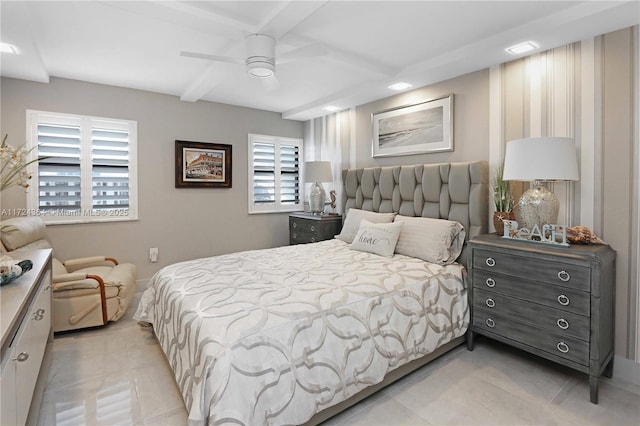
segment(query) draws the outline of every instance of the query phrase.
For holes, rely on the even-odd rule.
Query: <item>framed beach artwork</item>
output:
[[[175,140],[175,188],[195,187],[216,188],[231,188],[232,184],[232,145],[209,143],[183,141]]]
[[[373,144],[372,151],[373,157],[396,156],[449,151],[453,151],[453,94],[445,97],[413,105],[396,108],[372,114],[373,128]]]

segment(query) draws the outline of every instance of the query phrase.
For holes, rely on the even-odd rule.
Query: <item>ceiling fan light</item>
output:
[[[253,61],[251,62],[247,61],[246,65],[247,71],[251,76],[259,78],[267,78],[273,76],[275,72],[275,66],[272,62],[264,61]]]

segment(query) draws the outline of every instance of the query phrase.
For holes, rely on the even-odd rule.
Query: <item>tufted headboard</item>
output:
[[[456,220],[465,227],[467,240],[478,235],[488,233],[489,213],[489,169],[487,161],[431,164],[351,169],[343,171],[344,192],[343,197],[345,213],[350,207],[377,212],[395,212],[401,215]]]

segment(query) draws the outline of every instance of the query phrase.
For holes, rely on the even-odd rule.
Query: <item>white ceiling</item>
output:
[[[418,87],[512,60],[504,48],[521,41],[534,40],[545,50],[637,24],[640,14],[639,1],[333,1],[1,1],[1,41],[17,46],[19,55],[2,54],[0,65],[2,76],[45,82],[52,76],[145,90],[178,96],[184,101],[207,100],[279,112],[287,119],[305,120],[327,114],[322,108],[328,104],[346,108],[393,95],[387,86],[398,81],[408,82]],[[277,65],[278,88],[267,90],[259,79],[248,76],[243,65],[215,62],[179,56],[181,50],[245,58],[245,36],[262,32],[276,38],[276,57],[316,42],[322,45],[325,54]]]

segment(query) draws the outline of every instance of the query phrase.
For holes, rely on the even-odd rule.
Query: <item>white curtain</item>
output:
[[[355,147],[355,108],[352,109],[313,119],[305,123],[304,152],[304,161],[330,161],[332,164],[333,182],[323,184],[329,200],[329,191],[336,190],[336,212],[343,215],[343,193],[342,170],[355,167],[355,156],[352,152],[352,147]],[[305,184],[305,194],[308,193],[310,184]],[[305,200],[305,205],[308,205],[308,200]],[[326,211],[331,211],[329,207]]]

